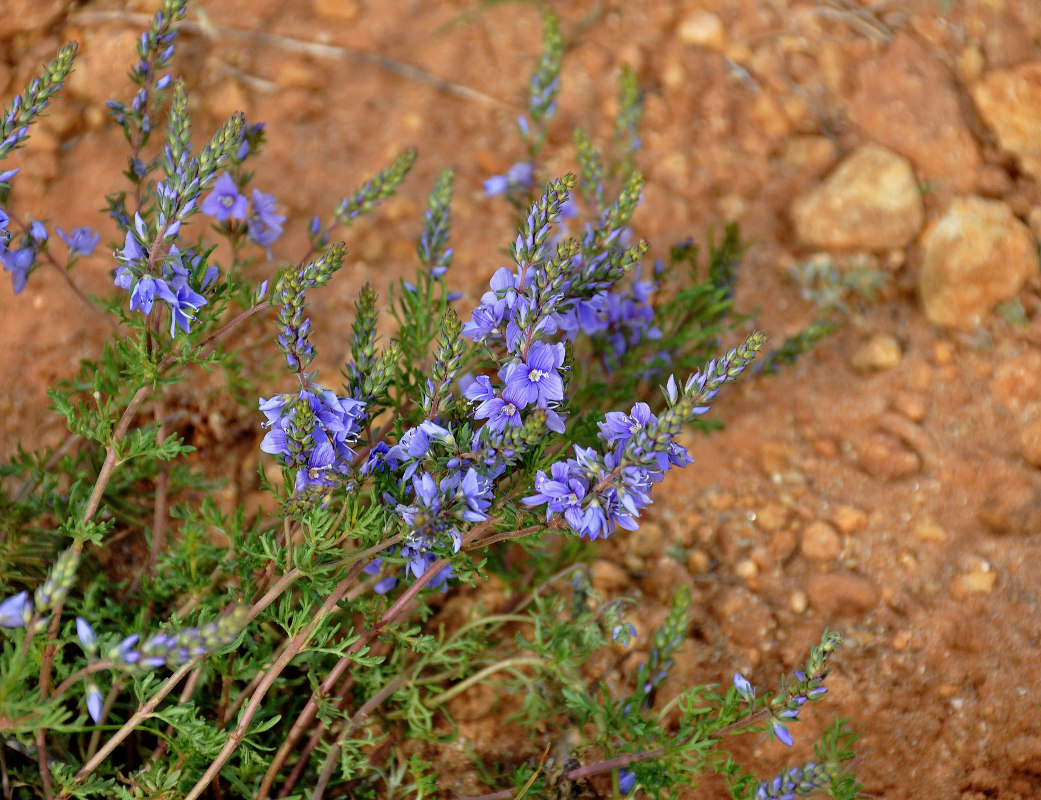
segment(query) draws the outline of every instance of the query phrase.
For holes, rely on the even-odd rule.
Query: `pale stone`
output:
[[[896,338],[888,334],[877,334],[858,348],[851,357],[851,366],[858,371],[865,371],[887,369],[898,365],[902,357],[902,349]]]
[[[857,532],[863,529],[866,525],[868,516],[864,510],[848,505],[839,505],[835,510],[832,516],[832,520],[837,529],[845,534],[849,534]]]
[[[951,594],[956,597],[964,597],[975,594],[987,594],[992,591],[997,580],[997,574],[991,570],[979,569],[957,576],[951,588]]]
[[[726,46],[726,33],[722,22],[718,16],[708,11],[700,10],[695,10],[682,19],[677,28],[677,34],[681,41],[686,43],[704,47],[718,51],[724,50]]]
[[[1010,69],[993,71],[972,87],[972,94],[983,121],[995,132],[1002,148],[1016,156],[1022,168],[1036,178],[1041,179],[1041,62],[1033,62]]]
[[[946,530],[932,519],[926,518],[916,523],[913,530],[915,536],[921,540],[935,542],[944,542],[949,538]]]
[[[811,136],[807,135],[793,137],[786,142],[782,157],[785,164],[796,168],[815,172],[824,170],[833,164],[837,156],[837,150],[834,142],[831,138],[823,136]]]
[[[1015,415],[1020,415],[1041,401],[1041,353],[1033,346],[1025,347],[1023,351],[1004,361],[996,370],[990,382],[991,393],[995,400],[1009,412]]]
[[[944,326],[969,328],[978,326],[983,316],[997,304],[1013,297],[1028,279],[1038,273],[1038,247],[1026,226],[1016,218],[1004,203],[977,197],[965,197],[954,200],[942,217],[928,226],[922,237],[918,287],[926,315],[933,323]]]
[[[880,250],[906,246],[914,239],[922,225],[923,209],[919,188],[910,164],[905,158],[875,144],[868,144],[859,148],[846,158],[824,182],[796,200],[791,211],[797,235],[804,244],[823,248]]]
[[[758,575],[760,570],[756,562],[751,559],[744,559],[735,564],[735,574],[742,579],[752,578]]]

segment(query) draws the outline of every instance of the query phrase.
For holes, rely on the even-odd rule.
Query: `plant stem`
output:
[[[77,772],[73,779],[74,786],[83,782],[108,756],[128,736],[136,730],[138,726],[148,718],[159,704],[199,662],[202,658],[196,658],[179,667],[160,687],[148,701],[140,706],[126,722],[86,764]],[[71,795],[67,789],[60,796],[59,800],[64,800]]]
[[[313,618],[303,629],[296,634],[279,657],[266,672],[262,680],[241,715],[240,722],[230,735],[225,745],[200,779],[183,800],[197,800],[227,762],[244,737],[249,725],[259,709],[266,695],[278,677],[291,661],[309,642],[317,627],[333,610],[361,571],[361,562],[357,562],[346,576],[326,599]]]
[[[424,702],[425,707],[432,709],[441,705],[497,672],[505,670],[512,670],[519,666],[536,666],[545,664],[545,659],[529,656],[519,656],[490,665],[466,679],[456,684],[451,688]]]

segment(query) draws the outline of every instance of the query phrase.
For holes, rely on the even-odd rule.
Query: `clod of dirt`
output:
[[[865,472],[872,477],[893,480],[909,476],[918,472],[921,466],[921,457],[897,437],[885,432],[878,431],[863,438],[857,446],[858,463]]]
[[[801,551],[807,559],[817,562],[828,562],[838,557],[842,549],[842,541],[837,531],[829,524],[823,521],[817,521],[810,524],[802,533]]]
[[[840,571],[834,573],[816,576],[809,581],[808,592],[812,608],[825,618],[836,616],[854,616],[862,614],[875,607],[881,596],[878,586],[870,578],[848,571]]]
[[[975,190],[981,162],[979,149],[961,112],[958,90],[948,69],[911,35],[898,34],[886,52],[862,65],[857,75],[858,88],[847,109],[850,120],[874,140],[909,158],[927,181],[937,181],[950,191],[967,192]]]

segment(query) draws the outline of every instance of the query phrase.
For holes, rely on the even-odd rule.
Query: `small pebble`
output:
[[[802,614],[807,610],[809,603],[809,599],[806,593],[800,590],[796,590],[790,595],[789,602],[789,606],[792,611],[797,614]]]
[[[752,559],[743,559],[735,565],[735,574],[739,577],[743,579],[753,578],[758,575],[760,570],[758,565]]]
[[[868,515],[864,510],[848,505],[839,505],[835,510],[832,516],[832,521],[836,528],[842,533],[847,535],[858,532],[864,528],[867,522]]]
[[[842,549],[842,543],[839,534],[829,523],[822,521],[815,521],[805,528],[802,534],[801,551],[809,560],[819,562],[829,561],[838,557]]]
[[[987,569],[979,569],[960,575],[956,578],[951,588],[951,594],[958,599],[977,594],[989,594],[993,589],[997,580],[997,575],[994,571]]]
[[[874,336],[858,348],[851,357],[851,366],[858,371],[882,370],[897,366],[902,358],[902,349],[896,338],[887,334],[879,334]]]
[[[695,10],[679,22],[677,33],[680,40],[686,43],[704,47],[721,52],[726,47],[726,35],[723,24],[718,16],[710,12],[702,10]]]
[[[945,529],[933,520],[928,518],[918,521],[915,525],[913,531],[916,537],[924,541],[939,542],[944,542],[948,540],[948,535]]]
[[[703,575],[707,573],[711,566],[711,559],[705,551],[696,548],[690,551],[687,560],[687,567],[690,573],[694,575]]]

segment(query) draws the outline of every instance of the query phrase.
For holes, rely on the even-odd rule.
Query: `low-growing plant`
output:
[[[530,731],[531,750],[472,767],[494,796],[581,796],[593,775],[611,774],[614,795],[671,796],[709,769],[725,778],[735,798],[828,794],[853,799],[851,735],[840,720],[816,746],[816,758],[763,782],[733,761],[726,737],[761,730],[789,745],[802,704],[821,698],[838,635],[827,631],[801,668],[764,693],[738,673],[727,687],[698,686],[666,699],[658,693],[690,624],[691,597],[680,590],[663,625],[638,632],[628,620],[629,601],[598,596],[576,545],[637,528],[657,481],[691,460],[677,437],[763,350],[761,332],[712,358],[740,320],[732,305],[741,247],[735,226],[710,247],[706,268],[689,242],[644,271],[647,244],[630,227],[644,181],[635,166],[642,98],[633,72],[624,69],[615,138],[605,156],[581,130],[575,135],[579,171],[540,183],[540,158],[555,109],[564,46],[557,20],[547,12],[545,45],[519,126],[528,157],[485,185],[519,212],[518,234],[477,307],[461,315],[448,285],[453,172],[444,170],[432,189],[417,240],[415,277],[388,287],[396,334],[381,339],[378,295],[367,285],[357,298],[341,382],[317,375],[308,300],[348,259],[342,232],[395,194],[417,157],[408,151],[309,225],[310,251],[258,281],[288,220],[246,167],[264,144],[264,127],[235,114],[200,148],[193,141],[185,84],[168,71],[185,0],[166,0],[138,44],[132,100],[107,104],[129,145],[127,189],[107,197],[107,211],[121,232],[113,254],[114,295],[88,300],[113,323],[102,352],[49,394],[70,433],[58,449],[22,450],[0,472],[0,627],[0,777],[5,797],[93,798],[421,797],[444,792],[435,767],[416,745],[453,739],[450,701],[483,684],[514,695],[512,723]],[[202,370],[223,375],[226,397],[252,404],[263,434],[259,481],[275,500],[268,511],[219,505],[210,494],[215,482],[172,411],[180,385]],[[18,170],[0,172],[0,258],[18,294],[38,267],[68,268],[97,247],[99,235],[84,227],[57,231],[68,253],[62,260],[43,220],[15,214],[8,195]],[[21,145],[72,69],[76,46],[70,43],[7,108],[0,124],[0,158]],[[648,641],[648,658],[621,692],[585,671],[591,654]],[[501,607],[477,607],[447,628],[434,614],[442,595],[492,578],[506,589]],[[284,377],[242,355],[242,344],[270,325]],[[98,556],[118,538],[137,545],[141,563],[107,569]]]

